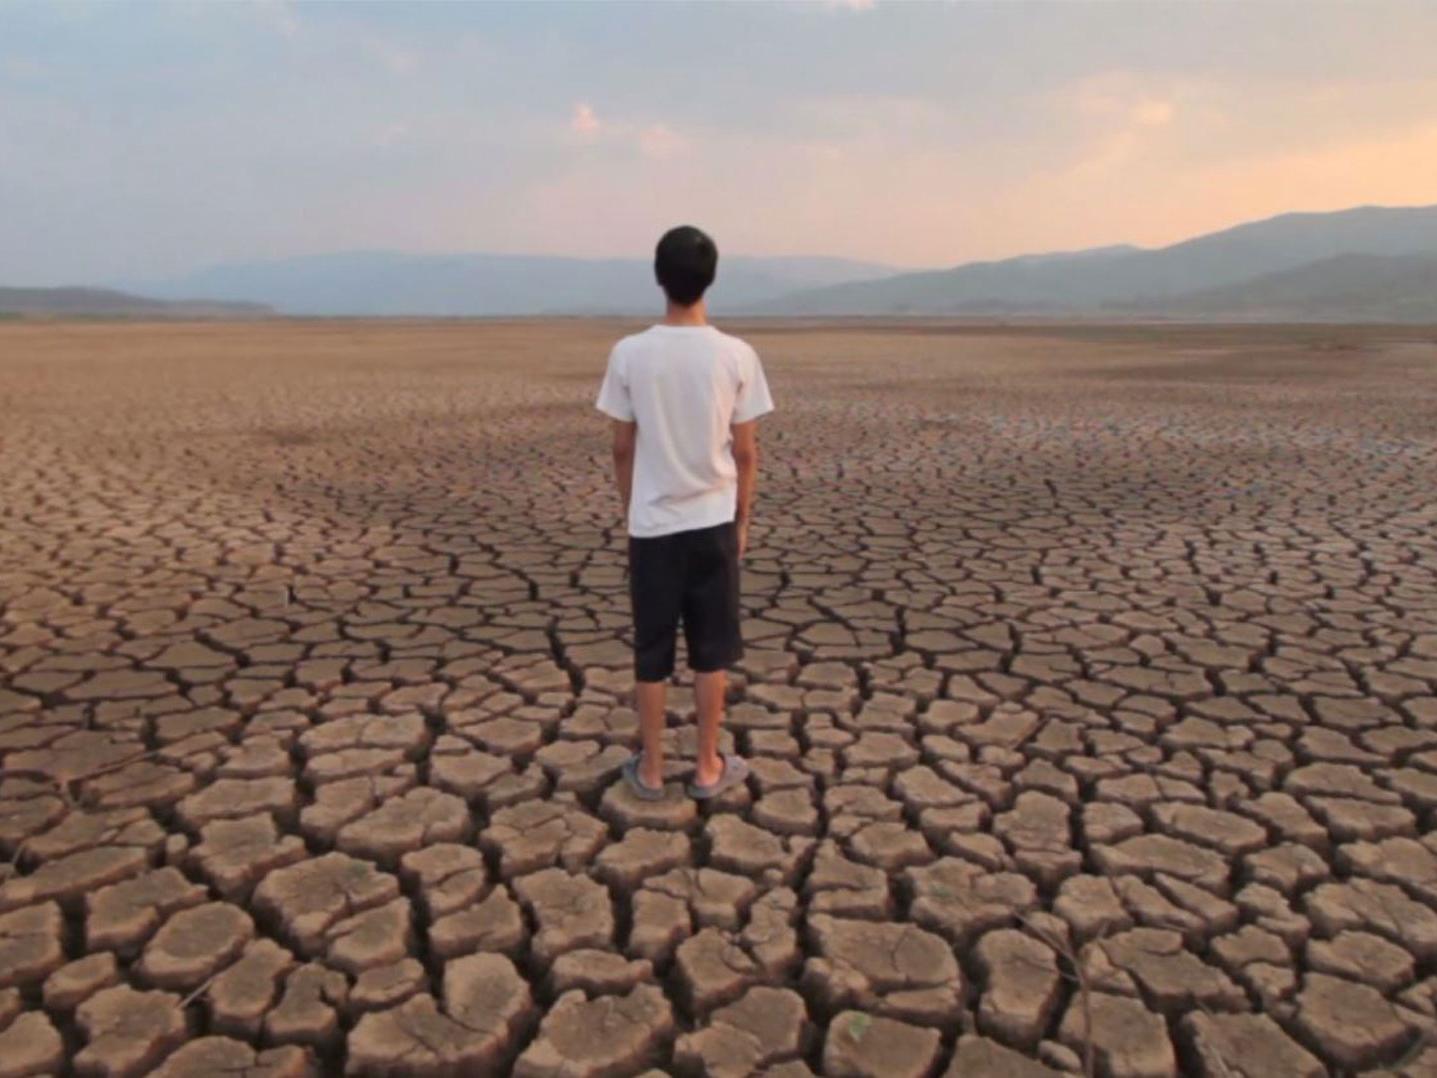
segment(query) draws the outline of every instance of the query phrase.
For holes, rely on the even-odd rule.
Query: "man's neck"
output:
[[[682,306],[671,302],[667,303],[666,312],[661,324],[673,326],[704,326],[708,324],[706,316],[706,303],[701,299],[691,306]]]

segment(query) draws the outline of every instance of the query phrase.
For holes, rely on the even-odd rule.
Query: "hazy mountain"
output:
[[[1158,249],[1103,248],[1056,257],[1025,257],[963,265],[947,270],[899,274],[884,279],[805,290],[760,307],[766,313],[809,314],[970,313],[1082,314],[1122,306],[1158,311],[1166,308],[1159,300],[1230,285],[1348,254],[1391,256],[1437,255],[1437,206],[1417,208],[1365,207],[1330,213],[1294,213],[1242,225]]]
[[[75,287],[36,288],[0,288],[0,314],[63,317],[91,316],[156,318],[257,317],[274,313],[262,305],[195,300],[164,301],[106,289]]]
[[[652,313],[660,301],[649,259],[596,260],[541,256],[479,254],[423,255],[373,251],[318,255],[263,262],[218,265],[173,279],[135,285],[141,292],[164,297],[200,295],[265,304],[285,313],[319,315],[405,315],[460,316],[555,314]],[[835,258],[721,256],[719,277],[710,295],[710,308],[719,311],[749,308],[792,292],[847,281],[870,280],[897,272],[893,267]]]
[[[1208,319],[1272,321],[1406,321],[1437,322],[1437,253],[1430,257],[1345,254],[1240,282],[1141,304],[1115,308],[1126,313],[1158,313],[1166,316]]]

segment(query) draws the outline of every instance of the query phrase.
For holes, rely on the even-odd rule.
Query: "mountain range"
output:
[[[267,306],[248,303],[201,300],[167,301],[114,290],[82,287],[20,288],[0,287],[0,316],[53,317],[166,318],[252,318],[273,315],[274,311]]]
[[[1364,207],[1328,213],[1293,213],[1238,226],[1157,249],[1110,247],[1045,258],[1022,257],[805,290],[759,306],[765,314],[848,315],[923,314],[1078,316],[1125,314],[1159,317],[1270,318],[1305,320],[1437,320],[1437,291],[1431,288],[1433,260],[1437,260],[1437,206],[1410,208]]]
[[[1214,232],[1156,249],[1122,245],[1030,255],[915,272],[842,258],[723,256],[709,306],[716,315],[843,316],[929,316],[1238,321],[1437,321],[1437,206],[1401,208],[1363,207],[1324,213],[1291,213]],[[398,316],[651,315],[659,305],[650,262],[645,259],[591,259],[483,253],[440,255],[365,251],[216,265],[170,279],[122,282],[123,292],[89,289],[0,289],[0,312],[145,316]]]
[[[591,259],[487,253],[442,255],[363,251],[298,257],[274,261],[217,265],[168,280],[137,282],[130,287],[145,294],[170,299],[206,296],[265,304],[291,315],[454,316],[632,314],[653,312],[659,297],[649,259]],[[749,310],[793,292],[893,276],[896,267],[837,258],[722,256],[719,277],[710,293],[710,306],[717,311]]]

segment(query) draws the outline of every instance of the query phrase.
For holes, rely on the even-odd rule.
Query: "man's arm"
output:
[[[746,552],[749,526],[758,465],[757,420],[750,420],[746,422],[732,424],[732,452],[737,471],[737,501],[735,518],[738,536],[738,555],[741,560]]]
[[[612,425],[613,434],[612,449],[616,480],[621,499],[623,517],[626,521],[631,497],[637,428],[636,422],[615,420]]]

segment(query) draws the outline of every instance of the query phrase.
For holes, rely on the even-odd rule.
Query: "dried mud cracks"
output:
[[[754,761],[751,784],[700,810],[676,790],[692,745],[686,689],[673,693],[673,797],[637,803],[614,780],[635,734],[627,695],[626,586],[587,382],[505,374],[455,390],[483,416],[484,435],[416,422],[394,394],[355,379],[317,385],[271,370],[266,395],[245,392],[228,372],[166,380],[137,360],[103,404],[80,376],[57,375],[66,411],[14,410],[0,517],[0,851],[0,1078],[70,1069],[81,1075],[515,1074],[574,1078],[659,1071],[716,1075],[1035,1075],[1078,1070],[1092,1050],[1099,1073],[1132,1077],[1437,1073],[1437,695],[1437,454],[1408,439],[1401,395],[1381,396],[1360,427],[1327,429],[1324,383],[1291,394],[1256,390],[1240,406],[1201,384],[1164,396],[1053,384],[969,392],[937,404],[920,393],[807,380],[768,348],[780,411],[767,426],[761,514],[745,579],[748,653],[734,681],[727,740]],[[329,434],[315,407],[355,425]],[[194,432],[241,429],[213,444]]]

